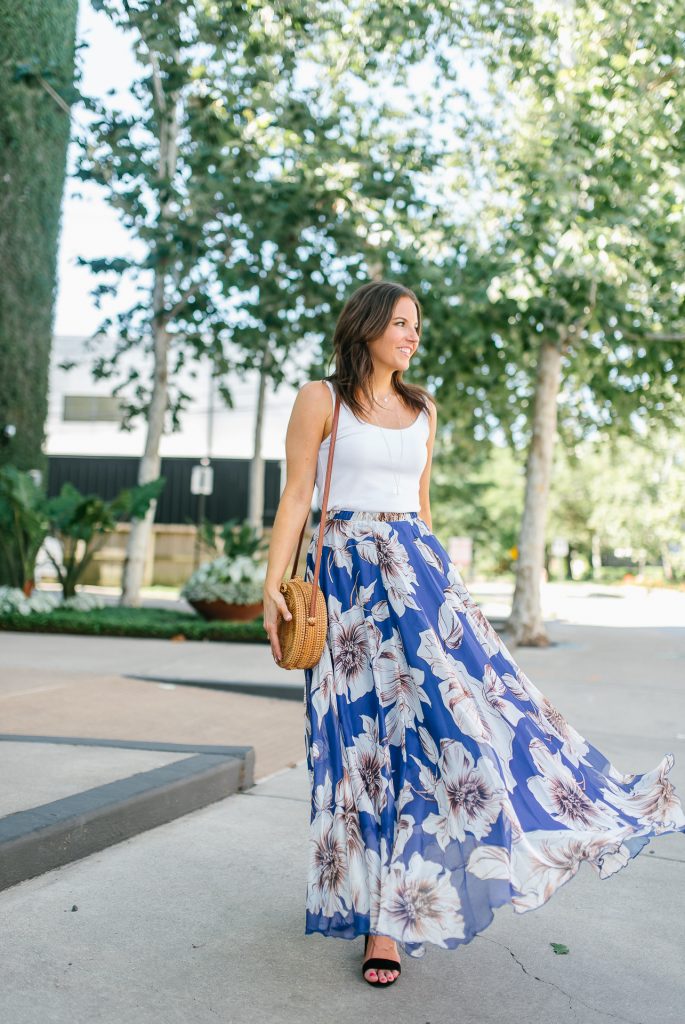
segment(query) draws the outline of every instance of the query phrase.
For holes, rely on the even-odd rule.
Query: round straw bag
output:
[[[324,531],[333,455],[339,415],[339,396],[336,397],[321,512],[317,550],[314,569],[313,581],[306,581],[296,573],[306,522],[302,526],[290,579],[282,581],[280,589],[292,617],[289,621],[279,616],[277,630],[281,652],[281,659],[278,663],[283,669],[311,669],[321,658],[325,644],[328,627],[328,619],[325,599],[318,585]]]
[[[314,584],[294,575],[290,580],[282,582],[280,588],[292,617],[289,621],[281,616],[278,626],[278,633],[282,659],[277,663],[280,667],[288,669],[303,669],[313,667],[321,658],[325,643],[328,625],[326,603],[320,588],[316,589],[314,617],[309,614]]]

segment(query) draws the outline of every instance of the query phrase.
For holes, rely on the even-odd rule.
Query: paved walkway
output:
[[[394,991],[374,993],[358,975],[363,941],[345,942],[303,935],[309,793],[304,758],[302,703],[130,678],[140,673],[259,681],[299,675],[276,668],[266,647],[1,634],[0,732],[17,735],[85,736],[181,743],[254,745],[256,785],[0,892],[0,985],[4,1020],[12,1024],[93,1022],[150,1024],[300,1022],[325,1017],[334,1024],[361,1016],[401,1024],[509,1024],[512,1019],[539,1024],[682,1024],[685,988],[681,965],[685,939],[685,841],[681,835],[657,838],[621,872],[604,881],[584,868],[542,908],[522,916],[500,907],[491,926],[470,944],[452,952],[430,947],[424,960],[403,959],[403,973]],[[685,798],[685,595],[636,592],[591,598],[566,594],[563,614],[547,624],[554,644],[546,649],[514,649],[515,659],[570,720],[624,771],[646,771],[669,750],[676,754],[672,780]],[[128,773],[165,769],[169,759],[164,752],[129,750],[124,761],[110,746],[65,758],[64,748],[50,760],[41,744],[0,743],[0,814],[6,815]],[[551,942],[565,943],[571,953],[555,956]]]
[[[14,671],[0,683],[0,727],[2,732],[52,736],[70,736],[182,743],[250,745],[255,748],[255,778],[259,779],[285,766],[297,763],[304,755],[304,724],[302,703],[233,693],[227,694],[208,689],[141,681],[114,675],[24,668]]]

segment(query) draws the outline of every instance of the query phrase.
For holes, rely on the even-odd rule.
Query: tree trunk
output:
[[[154,378],[151,399],[147,417],[147,428],[145,448],[139,467],[137,482],[142,485],[158,478],[160,474],[161,460],[160,449],[168,400],[168,360],[169,338],[166,328],[156,325],[154,329]],[[121,604],[127,606],[140,606],[140,591],[143,581],[146,560],[156,509],[157,501],[153,498],[144,517],[132,520],[127,546],[122,585]],[[155,293],[163,286],[163,278],[159,274],[155,284]]]
[[[602,566],[601,551],[601,539],[597,533],[592,533],[592,548],[591,553],[592,579],[600,579]]]
[[[263,530],[264,510],[264,461],[261,453],[262,445],[266,384],[268,377],[268,367],[271,360],[271,355],[268,348],[265,352],[259,377],[254,434],[254,450],[249,473],[248,516],[248,521],[261,535]]]
[[[147,416],[147,429],[144,453],[139,466],[138,484],[142,485],[159,477],[161,462],[160,449],[168,400],[168,371],[170,336],[167,328],[166,287],[167,259],[159,259],[155,264],[152,303],[152,327],[154,364],[152,390]],[[156,55],[150,50],[151,84],[159,116],[159,139],[160,225],[165,225],[171,199],[163,196],[164,182],[172,182],[176,173],[178,142],[178,96],[164,94],[162,79]],[[132,520],[125,559],[120,604],[128,606],[138,606],[149,544],[157,505],[156,500],[152,500],[144,517]]]
[[[540,588],[544,559],[545,533],[549,489],[551,477],[557,421],[557,401],[561,380],[561,353],[569,338],[571,332],[560,328],[557,346],[542,340],[538,363],[531,440],[527,459],[525,501],[518,546],[519,557],[512,610],[508,625],[515,642],[521,645],[542,646],[550,644],[542,619]],[[559,28],[559,51],[564,67],[572,68],[576,60],[573,45],[573,35],[575,16],[575,0],[562,0]],[[589,307],[585,312],[587,316],[594,303],[595,287],[593,282]],[[574,102],[570,92],[564,102]]]
[[[519,556],[511,616],[507,624],[515,643],[522,645],[541,646],[550,643],[541,618],[540,585],[544,560],[545,529],[547,514],[547,504],[556,434],[557,400],[561,377],[561,350],[548,342],[542,342],[539,356],[531,438],[526,467],[526,481],[524,510],[518,544]]]
[[[674,574],[672,562],[669,549],[667,543],[661,543],[661,557],[663,573],[663,576],[666,581],[673,582],[674,578]]]
[[[569,547],[565,559],[565,576],[566,580],[572,580],[574,579],[572,566],[574,554],[574,551],[569,544]]]

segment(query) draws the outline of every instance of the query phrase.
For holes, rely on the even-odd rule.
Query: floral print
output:
[[[480,839],[489,834],[500,813],[504,796],[504,788],[494,769],[483,754],[476,764],[462,744],[455,740],[442,740],[442,752],[438,760],[436,777],[429,774],[429,796],[438,803],[438,814],[428,814],[423,823],[424,831],[436,834],[440,847],[445,850],[450,840],[458,839],[465,842],[467,831]]]
[[[312,580],[319,529],[325,529],[319,583],[327,604],[329,627],[323,654],[316,666],[305,671],[304,709],[306,754],[311,793],[305,932],[350,939],[372,931],[393,937],[411,956],[423,956],[427,943],[450,949],[467,942],[491,923],[494,908],[509,903],[517,914],[542,906],[586,861],[602,879],[623,868],[654,835],[685,830],[685,814],[668,776],[675,760],[669,752],[651,772],[624,774],[575,729],[526,676],[470,594],[443,546],[416,512],[386,514],[337,509],[315,530],[306,556],[305,579]]]

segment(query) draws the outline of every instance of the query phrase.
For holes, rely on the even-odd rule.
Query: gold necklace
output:
[[[387,404],[391,397],[396,394],[395,390],[391,387],[390,391],[388,393],[382,400],[384,404]],[[374,394],[373,397],[374,401],[377,402],[376,396]]]
[[[385,445],[388,451],[391,470],[395,484],[394,494],[399,495],[400,491],[398,475],[395,472],[394,463],[392,455],[391,447],[385,435],[385,431],[382,426],[378,425],[381,430]],[[400,437],[400,453],[399,462],[402,463],[403,447],[403,430],[399,427]]]

